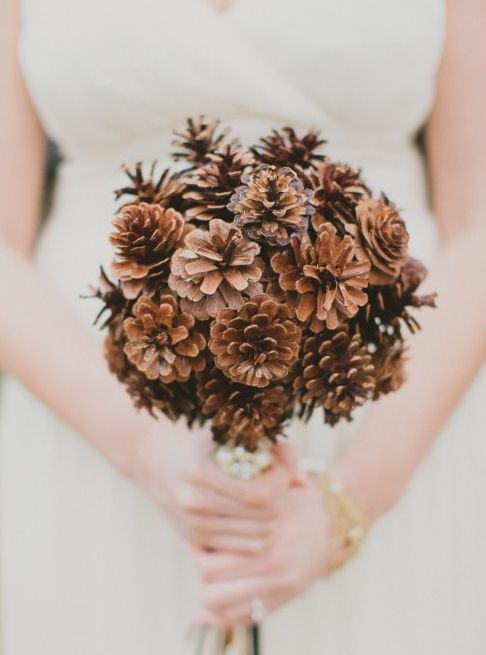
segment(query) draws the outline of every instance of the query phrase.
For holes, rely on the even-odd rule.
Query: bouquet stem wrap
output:
[[[243,626],[230,630],[220,630],[202,627],[197,630],[194,636],[195,646],[194,655],[262,655],[260,644],[260,628],[257,624],[252,626]]]

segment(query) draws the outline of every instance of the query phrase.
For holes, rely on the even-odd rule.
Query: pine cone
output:
[[[331,222],[336,228],[341,236],[345,233],[344,226],[356,223],[355,211],[357,203],[361,200],[370,196],[370,192],[362,180],[359,171],[339,162],[324,161],[316,170],[312,170],[305,175],[304,182],[314,193],[314,204],[316,211],[312,218],[312,225],[317,233],[323,223]]]
[[[377,346],[382,344],[386,338],[392,336],[397,339],[402,339],[401,327],[404,323],[413,334],[421,327],[414,316],[409,312],[409,308],[435,307],[436,294],[424,295],[417,295],[416,291],[427,275],[427,271],[424,265],[416,259],[408,258],[405,262],[398,278],[393,285],[385,286],[370,286],[368,290],[369,301],[367,305],[361,309],[356,318],[356,322],[364,340]]]
[[[225,443],[231,441],[236,445],[240,445],[251,451],[255,450],[260,440],[267,439],[274,441],[283,431],[283,424],[290,415],[289,391],[282,385],[270,386],[258,390],[228,380],[222,372],[214,368],[200,383],[198,387],[198,396],[202,402],[202,413],[211,418],[215,440],[219,443]]]
[[[174,382],[170,384],[165,384],[160,381],[149,380],[144,374],[138,372],[137,376],[134,372],[125,383],[129,394],[132,398],[134,405],[137,409],[145,409],[156,419],[156,412],[163,414],[173,421],[177,421],[182,416],[191,428],[198,417],[198,409],[195,403],[195,391],[191,389],[189,382],[182,383]]]
[[[435,299],[435,294],[427,296],[418,297],[414,294],[427,277],[427,269],[420,261],[412,257],[408,257],[404,262],[399,279],[397,283],[400,287],[402,296],[408,296],[411,300],[410,304],[417,307],[425,305],[430,305],[430,299]]]
[[[261,250],[257,243],[246,241],[239,229],[219,219],[213,219],[209,224],[209,230],[195,229],[185,238],[185,245],[173,254],[169,285],[181,298],[181,308],[201,321],[216,316],[218,312],[228,306],[233,309],[238,309],[244,302],[243,296],[250,296],[261,291],[261,286],[257,284],[262,274],[263,265],[257,256]]]
[[[110,329],[104,341],[104,353],[110,370],[126,387],[137,409],[145,409],[156,419],[156,412],[162,413],[174,421],[183,416],[187,419],[189,426],[193,423],[197,415],[197,409],[194,401],[196,397],[195,392],[188,383],[180,384],[174,381],[171,385],[167,385],[158,380],[150,380],[130,362],[125,354],[124,349],[126,342],[126,338],[122,331]]]
[[[214,153],[217,149],[225,143],[228,132],[229,130],[219,131],[220,121],[218,120],[211,121],[202,115],[195,119],[191,117],[187,119],[185,128],[180,131],[175,131],[174,134],[178,138],[173,141],[173,145],[177,147],[177,151],[172,153],[172,156],[175,161],[183,160],[191,164],[191,166],[198,166],[206,163],[208,154]]]
[[[372,355],[372,363],[374,367],[375,373],[376,384],[373,396],[373,400],[378,400],[381,396],[398,390],[406,380],[405,365],[405,359],[404,354],[406,349],[403,343],[399,338],[395,340],[388,338],[380,345]]]
[[[253,157],[250,152],[232,144],[228,144],[213,153],[208,153],[205,164],[194,171],[191,177],[192,181],[183,197],[190,203],[186,213],[187,218],[207,221],[213,218],[220,218],[229,222],[233,222],[233,216],[227,207],[231,197],[240,183],[241,177],[244,171],[253,161]]]
[[[335,228],[329,223],[322,226],[314,245],[307,236],[292,238],[292,251],[277,252],[271,259],[271,265],[274,271],[279,274],[279,285],[287,294],[289,306],[295,309],[295,314],[298,320],[304,322],[310,321],[310,329],[314,332],[319,332],[325,324],[331,330],[335,329],[343,322],[354,316],[367,301],[367,295],[363,290],[368,284],[369,263],[357,260],[355,243],[350,236],[338,237]]]
[[[90,297],[99,299],[103,302],[103,306],[97,315],[94,321],[94,325],[98,325],[106,312],[108,315],[103,321],[100,326],[101,331],[107,327],[116,326],[120,329],[123,321],[127,316],[130,309],[130,301],[126,299],[120,284],[116,284],[111,281],[102,267],[100,267],[100,287],[93,289],[93,293]]]
[[[299,138],[292,127],[284,127],[281,131],[273,130],[271,134],[260,139],[260,143],[251,149],[257,160],[265,164],[274,165],[280,167],[289,167],[295,169],[306,169],[313,166],[315,162],[318,162],[326,159],[325,155],[316,153],[317,149],[327,141],[321,139],[319,131],[311,130]]]
[[[242,186],[238,187],[232,197],[228,207],[235,215],[235,223],[244,229],[251,239],[264,241],[271,245],[284,245],[288,243],[293,233],[301,233],[306,229],[309,217],[315,209],[311,206],[312,192],[304,187],[294,171],[289,168],[276,168],[275,166],[261,165],[252,172],[242,175]]]
[[[250,386],[265,387],[274,381],[285,378],[298,357],[301,335],[301,331],[294,321],[290,320],[288,307],[277,303],[265,294],[259,294],[254,296],[236,311],[228,308],[221,311],[211,325],[211,338],[208,346],[215,357],[215,363],[227,377],[236,382]]]
[[[203,353],[206,343],[204,336],[196,329],[194,317],[180,311],[174,296],[164,295],[157,304],[146,295],[141,295],[133,307],[133,317],[125,320],[124,329],[127,340],[124,351],[129,360],[151,380],[160,380],[166,384],[175,381],[184,382],[188,380],[192,371],[202,371],[206,365]]]
[[[123,330],[123,321],[119,321],[119,325],[112,325],[105,338],[104,343],[104,355],[107,361],[110,372],[114,374],[120,382],[125,383],[129,377],[132,371],[139,372],[129,362],[124,352],[124,347],[126,340]]]
[[[358,333],[352,334],[346,324],[333,332],[326,331],[306,337],[303,346],[303,356],[300,365],[301,369],[294,381],[294,390],[299,397],[302,404],[301,415],[309,419],[315,406],[323,406],[326,423],[333,425],[343,418],[350,420],[353,409],[361,405],[372,396],[375,386],[374,368],[369,354]]]
[[[144,203],[125,206],[115,218],[113,222],[114,229],[110,237],[110,242],[116,250],[117,261],[112,264],[112,269],[115,275],[120,279],[123,290],[127,298],[135,298],[146,283],[155,284],[168,274],[170,265],[169,261],[172,254],[193,227],[185,223],[183,216],[172,208],[165,210],[157,205],[151,205]]]
[[[369,278],[371,285],[382,285],[391,284],[398,277],[407,256],[409,236],[404,222],[398,213],[394,205],[390,204],[384,196],[380,199],[369,198],[361,200],[356,207],[356,216],[357,226],[348,226],[348,231],[357,239],[359,238],[365,255],[371,263]]]
[[[135,171],[131,171],[126,165],[122,167],[132,184],[116,190],[115,195],[116,201],[125,195],[130,196],[130,200],[127,205],[131,204],[146,203],[160,205],[163,209],[171,207],[180,210],[183,206],[183,195],[186,189],[186,185],[182,180],[179,175],[170,173],[170,169],[165,169],[157,179],[155,179],[155,169],[158,162],[153,162],[147,178],[143,173],[143,164],[139,162],[135,164]]]

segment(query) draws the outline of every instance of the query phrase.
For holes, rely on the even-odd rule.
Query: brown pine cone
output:
[[[127,340],[116,338],[113,332],[110,331],[107,335],[104,342],[104,355],[107,361],[110,371],[126,386],[136,408],[139,409],[145,408],[153,417],[156,417],[156,410],[160,410],[173,420],[177,418],[173,413],[173,409],[169,404],[167,407],[157,399],[155,393],[161,386],[165,391],[166,385],[156,384],[148,378],[129,362],[124,352],[124,347]]]
[[[375,371],[376,384],[373,396],[373,400],[377,400],[383,395],[396,391],[402,386],[406,379],[405,364],[406,359],[404,355],[406,349],[402,340],[398,339],[386,338],[383,342],[372,355],[372,361]]]
[[[174,382],[170,385],[165,384],[158,380],[150,380],[129,361],[124,351],[126,338],[122,331],[114,331],[111,326],[104,343],[104,354],[111,372],[125,385],[136,409],[145,409],[156,419],[156,412],[164,413],[173,422],[183,415],[191,426],[197,415],[197,409],[194,399],[196,398],[195,389],[191,389],[188,383],[181,384]]]
[[[183,416],[190,428],[198,417],[198,409],[195,403],[194,389],[191,391],[189,382],[182,383],[176,382],[165,384],[160,381],[149,380],[145,375],[138,371],[138,375],[133,372],[125,383],[128,392],[132,399],[134,406],[138,409],[145,409],[156,419],[156,411],[166,416],[171,420],[176,421]]]
[[[369,286],[368,291],[369,303],[361,309],[356,318],[356,322],[364,340],[379,346],[387,337],[392,335],[398,339],[402,338],[401,328],[404,323],[413,334],[421,327],[409,310],[411,308],[429,307],[434,308],[436,304],[436,294],[420,295],[416,293],[420,285],[427,275],[427,270],[421,262],[413,258],[408,258],[405,262],[397,280],[392,285],[384,286]]]
[[[169,278],[169,285],[181,299],[181,308],[201,321],[216,316],[218,312],[226,307],[237,309],[244,303],[244,296],[251,296],[261,291],[261,285],[257,284],[262,274],[263,263],[257,257],[260,251],[258,244],[246,240],[239,229],[219,219],[213,219],[209,224],[209,230],[196,229],[187,235],[184,246],[176,251],[172,257],[171,274]]]
[[[281,131],[273,130],[271,134],[260,139],[260,143],[251,149],[257,160],[265,164],[274,165],[280,167],[287,167],[301,169],[306,169],[313,166],[315,162],[318,162],[326,159],[325,155],[317,153],[316,150],[327,141],[320,138],[320,132],[312,129],[300,138],[292,127],[284,127]]]
[[[214,152],[225,143],[228,134],[228,130],[219,131],[220,121],[216,120],[211,121],[202,115],[197,118],[187,118],[186,125],[182,130],[173,132],[176,137],[172,143],[178,149],[171,154],[175,161],[183,160],[194,166],[198,166],[204,164],[207,160],[207,155]]]
[[[130,196],[130,200],[127,204],[147,203],[160,205],[163,209],[171,207],[175,209],[181,209],[183,206],[183,195],[186,189],[186,185],[177,174],[172,174],[169,169],[165,169],[156,180],[155,175],[155,169],[158,162],[153,162],[149,172],[148,177],[144,177],[142,162],[136,162],[134,171],[132,171],[126,166],[122,167],[124,171],[131,181],[131,185],[120,188],[115,191],[115,196],[116,200],[125,195]]]
[[[356,219],[357,225],[347,227],[348,231],[360,242],[365,255],[369,260],[371,264],[369,279],[371,285],[384,285],[393,283],[398,277],[407,256],[409,236],[405,224],[395,207],[383,197],[379,199],[368,198],[361,200],[356,207]]]
[[[361,306],[367,304],[367,295],[363,290],[368,284],[369,263],[357,260],[354,240],[348,235],[341,239],[330,223],[323,225],[313,244],[307,236],[292,238],[292,251],[277,252],[271,259],[271,265],[274,271],[279,274],[279,285],[287,294],[289,306],[295,309],[295,314],[298,320],[304,322],[310,321],[310,329],[314,332],[319,332],[325,324],[331,331],[355,315]]]
[[[345,225],[356,223],[355,209],[359,201],[370,196],[370,192],[361,178],[359,171],[339,162],[325,161],[318,166],[317,170],[312,170],[305,175],[304,182],[314,193],[314,204],[316,211],[312,218],[312,225],[317,233],[323,223],[330,222],[335,226],[341,236],[345,233]]]
[[[100,267],[100,287],[92,289],[94,293],[88,297],[100,299],[104,304],[97,315],[94,321],[94,325],[99,324],[102,319],[104,320],[100,325],[101,331],[107,327],[115,326],[121,333],[122,329],[122,323],[129,313],[131,303],[125,296],[120,284],[116,284],[111,281],[102,267]],[[106,318],[102,317],[106,313],[108,314]]]
[[[232,144],[227,144],[213,153],[208,153],[205,164],[194,171],[187,191],[184,196],[185,200],[190,202],[186,213],[187,219],[196,219],[202,221],[207,221],[213,218],[220,218],[229,222],[233,222],[233,216],[227,207],[231,197],[238,186],[245,169],[253,162],[253,157],[250,152]]]
[[[302,232],[306,229],[309,217],[315,209],[311,206],[312,192],[304,187],[294,171],[289,168],[278,168],[274,166],[262,165],[251,172],[242,175],[242,186],[238,187],[232,197],[228,207],[235,215],[235,223],[244,229],[250,238],[266,242],[271,245],[284,245],[288,243],[292,234]]]
[[[202,413],[212,419],[213,432],[218,443],[224,443],[231,441],[236,445],[240,445],[251,451],[257,447],[259,441],[266,439],[273,441],[283,432],[284,423],[290,415],[290,397],[289,390],[282,385],[270,386],[257,390],[228,380],[222,372],[216,368],[204,375],[198,386],[198,395],[202,402]]]
[[[188,380],[192,371],[202,371],[206,365],[203,353],[206,343],[204,336],[196,329],[194,316],[179,311],[176,299],[170,295],[163,295],[157,303],[146,295],[141,295],[133,307],[133,317],[125,320],[124,329],[127,341],[124,350],[129,360],[149,379],[170,383],[174,381],[184,382]]]
[[[424,264],[420,261],[412,257],[408,257],[405,261],[403,265],[399,279],[396,283],[400,285],[402,296],[406,295],[410,297],[411,300],[411,304],[418,307],[428,303],[421,302],[419,297],[414,295],[418,288],[427,277],[427,270]],[[432,297],[430,296],[423,296],[422,299]]]
[[[323,406],[326,423],[333,425],[343,418],[350,420],[353,409],[361,405],[373,395],[375,384],[374,368],[371,362],[371,356],[358,333],[352,334],[346,324],[334,332],[324,331],[315,335],[308,336],[303,342],[303,355],[300,365],[300,370],[294,381],[294,390],[299,397],[302,404],[302,415],[308,419],[315,407]]]
[[[250,386],[265,387],[274,381],[284,379],[297,360],[301,337],[301,330],[291,318],[287,305],[279,304],[265,294],[258,294],[243,304],[239,310],[223,309],[211,325],[211,336],[208,347],[215,356],[215,363],[227,377],[236,382]]]
[[[116,322],[120,325],[113,324],[105,337],[103,350],[105,358],[107,361],[110,372],[117,376],[119,381],[125,383],[133,370],[139,373],[137,369],[130,364],[124,352],[124,348],[126,340],[123,330],[123,321]]]
[[[184,219],[182,215],[171,208],[165,210],[157,205],[142,203],[124,206],[113,222],[114,229],[109,239],[116,252],[116,260],[112,265],[113,272],[120,279],[123,290],[127,298],[135,298],[146,283],[155,284],[168,274],[171,254],[182,244],[184,238],[192,228]]]

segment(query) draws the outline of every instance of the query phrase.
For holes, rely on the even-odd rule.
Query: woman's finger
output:
[[[290,474],[292,484],[296,486],[302,486],[306,483],[307,477],[304,472],[300,469],[298,456],[294,447],[286,439],[279,440],[274,449],[275,454],[280,460],[284,466],[286,466]]]
[[[246,605],[248,608],[252,597],[264,598],[275,594],[279,591],[278,586],[275,580],[268,576],[257,576],[253,577],[229,580],[220,582],[210,583],[205,586],[202,593],[203,606],[207,609],[216,613],[220,613],[232,607]]]
[[[271,521],[259,519],[252,519],[234,518],[230,516],[194,515],[190,520],[191,528],[198,533],[211,535],[212,534],[231,536],[256,537],[268,538],[275,532],[275,521]]]
[[[258,555],[268,550],[270,546],[268,538],[258,537],[209,534],[188,533],[187,537],[192,545],[199,549],[212,550],[221,550],[231,554],[248,555]]]
[[[239,502],[221,493],[202,485],[188,485],[181,493],[179,501],[180,508],[184,511],[188,513],[207,516],[225,516],[251,520],[264,520],[268,521],[276,518],[277,514],[277,508],[262,507],[258,507]]]
[[[225,628],[230,628],[239,625],[251,625],[255,623],[255,617],[252,616],[252,608],[251,601],[235,606],[227,608],[218,616],[219,626]],[[288,599],[282,592],[264,597],[257,597],[262,601],[264,609],[265,616],[273,612],[286,602]]]
[[[194,547],[191,551],[191,555],[202,578],[206,582],[219,582],[246,577],[252,577],[263,575],[268,569],[267,559],[265,551],[262,556],[255,556],[249,557],[236,554],[217,551],[205,551]]]
[[[207,487],[234,500],[240,504],[253,506],[258,508],[267,507],[273,508],[289,489],[291,481],[291,473],[279,460],[265,472],[250,481],[240,480],[230,476],[219,468],[214,462],[208,460],[194,474],[194,482]]]
[[[210,610],[205,607],[199,610],[195,618],[195,622],[202,625],[209,625],[218,628],[230,628],[241,625],[251,625],[255,623],[255,617],[252,617],[251,599],[250,601],[226,608],[220,611],[214,611]],[[272,613],[286,602],[288,598],[284,593],[278,593],[257,598],[262,601],[266,615]]]

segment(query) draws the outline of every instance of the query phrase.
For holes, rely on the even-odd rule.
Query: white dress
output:
[[[230,10],[218,16],[204,0],[82,0],[23,0],[20,58],[33,99],[48,132],[60,145],[64,155],[51,214],[38,243],[36,259],[65,300],[86,324],[91,322],[97,307],[78,298],[97,277],[97,265],[110,259],[107,236],[114,207],[112,190],[122,184],[121,163],[167,157],[171,129],[182,124],[186,116],[202,113],[224,119],[249,143],[273,126],[320,127],[328,140],[328,153],[363,168],[367,181],[377,191],[383,189],[402,208],[412,234],[412,252],[430,262],[437,236],[428,204],[423,166],[414,138],[433,103],[435,77],[443,46],[445,2],[435,0],[237,0]],[[1,417],[0,655],[181,655],[186,628],[195,605],[196,580],[176,537],[162,517],[131,484],[117,476],[106,462],[14,379],[3,379]],[[483,371],[418,473],[401,503],[375,527],[361,555],[347,568],[268,619],[264,630],[266,655],[481,655],[486,647],[486,528],[483,503],[486,497],[485,376]],[[316,420],[309,428],[293,427],[304,451],[331,460],[356,428],[329,431]],[[66,384],[77,374],[66,365]]]

